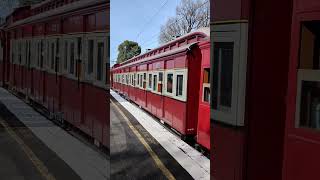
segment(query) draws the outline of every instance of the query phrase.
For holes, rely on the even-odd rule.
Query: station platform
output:
[[[108,155],[98,151],[91,145],[74,136],[57,126],[49,120],[44,117],[23,101],[10,93],[6,89],[0,88],[0,166],[0,179],[31,180],[36,180],[40,179],[47,180],[93,180],[103,180],[110,179],[110,163]]]
[[[181,179],[185,180],[190,179],[199,179],[203,180],[210,179],[210,160],[192,147],[183,141],[176,135],[171,132],[146,112],[134,104],[127,101],[114,91],[110,90],[111,97],[110,102],[111,124],[110,144],[112,148],[110,153],[111,169],[111,179],[122,179],[126,178],[133,179]]]

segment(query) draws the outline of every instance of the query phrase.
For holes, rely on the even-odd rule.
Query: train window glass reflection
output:
[[[68,43],[69,42],[65,41],[64,46],[64,70],[67,70],[67,66],[68,62],[67,57],[68,59]]]
[[[209,85],[210,77],[210,68],[206,68],[204,69],[203,78],[203,102],[208,102],[209,104],[210,100],[210,83]]]
[[[148,81],[148,86],[151,90],[152,86],[152,74],[149,74],[149,80],[148,78],[149,82]]]
[[[50,51],[51,57],[51,66],[50,66],[53,71],[54,67],[54,43],[51,43],[51,53]]]
[[[41,39],[40,46],[40,51],[41,49],[40,54],[40,68],[43,68],[44,54],[44,50],[45,46],[44,48],[44,43]]]
[[[176,78],[177,78],[176,91],[176,96],[182,96],[183,94],[183,75],[177,75]]]
[[[157,89],[157,75],[153,75],[153,91],[156,91]]]
[[[159,81],[162,82],[163,80],[163,72],[159,72]]]
[[[158,87],[158,92],[161,93],[162,93],[162,89],[163,87],[162,83],[163,79],[163,72],[159,72],[158,76],[159,80],[158,85],[157,89]]]
[[[146,82],[147,84],[146,77],[146,73],[144,73],[143,78],[144,76],[143,88],[146,88]]]
[[[21,43],[19,40],[18,45],[18,59],[17,63],[20,64],[21,64]]]
[[[27,64],[28,68],[31,68],[31,41],[28,41],[28,51],[27,60]]]
[[[104,50],[104,43],[98,43],[98,51],[97,66],[97,80],[100,80],[98,81],[102,80],[103,66]]]
[[[56,55],[55,59],[56,57],[55,62],[55,70],[56,72],[60,72],[60,39],[56,39],[56,53],[55,57]]]
[[[305,127],[317,129],[320,129],[320,82],[304,81],[302,81],[301,101],[300,108],[300,125],[301,127]]]
[[[74,70],[75,60],[75,51],[74,53],[75,48],[74,43],[71,43],[70,46],[70,62],[69,73],[74,74]]]
[[[318,35],[320,31],[318,28],[320,24],[320,21],[312,21],[308,22],[304,22],[301,28],[300,52],[300,59],[299,68],[302,69],[320,69],[320,36]]]
[[[87,66],[88,70],[87,71],[89,75],[92,73],[93,73],[93,67],[94,51],[94,42],[93,40],[89,40],[88,43],[88,68]]]
[[[214,69],[213,70],[214,74],[213,87],[214,87],[213,92],[213,98],[212,102],[213,104],[213,108],[218,110],[225,111],[230,111],[231,109],[232,97],[233,65],[233,55],[234,43],[232,42],[215,42],[214,45],[214,66],[213,64]]]
[[[172,92],[173,80],[173,75],[174,74],[170,73],[168,74],[167,75],[167,81],[166,85],[167,93],[172,93],[173,91]]]

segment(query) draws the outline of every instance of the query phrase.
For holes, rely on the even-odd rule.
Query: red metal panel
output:
[[[244,133],[240,131],[230,131],[230,129],[222,126],[218,124],[213,124],[214,128],[211,132],[213,138],[214,136],[214,142],[215,146],[212,150],[212,154],[213,160],[211,164],[211,174],[215,179],[222,180],[239,180],[243,179],[242,168],[238,168],[243,166],[242,164],[244,160],[243,154],[244,142]],[[226,143],[231,142],[233,143]]]
[[[318,11],[320,8],[320,1],[316,0],[293,0],[295,4],[294,5],[294,10],[296,13],[299,12],[316,11]]]
[[[110,26],[110,18],[108,18],[107,11],[102,11],[97,13],[96,14],[96,30],[98,30],[105,31],[107,28],[109,24]]]
[[[211,5],[213,14],[212,15],[213,20],[216,21],[220,21],[237,20],[241,20],[245,19],[248,20],[249,18],[249,0],[215,0]]]
[[[85,17],[78,15],[80,16],[74,16],[67,18],[63,21],[63,31],[64,33],[68,33],[83,32],[84,31],[83,26],[84,28],[83,23],[83,18]]]
[[[302,127],[295,127],[296,123],[295,113],[296,115],[297,81],[297,69],[299,63],[300,33],[302,21],[315,21],[320,19],[320,9],[319,4],[315,1],[306,1],[306,5],[301,2],[303,1],[296,1],[295,7],[292,20],[291,39],[290,60],[289,69],[287,99],[286,126],[285,140],[284,157],[283,179],[287,180],[306,179],[317,179],[319,176],[317,172],[320,158],[319,154],[320,146],[320,134],[318,131]],[[302,10],[307,11],[312,3],[317,10],[318,11],[301,13]],[[300,7],[304,6],[304,8]]]
[[[83,100],[84,105],[84,109],[83,110],[85,115],[82,122],[80,127],[87,133],[91,135],[96,139],[101,142],[106,141],[107,136],[103,137],[103,131],[107,129],[109,129],[109,121],[108,123],[109,118],[107,118],[107,94],[104,89],[99,88],[95,87],[90,84],[84,84],[84,89],[83,94],[84,102]],[[94,94],[94,97],[91,96]],[[89,131],[91,130],[92,132]]]
[[[55,19],[57,20],[48,21],[48,23],[46,23],[46,27],[47,35],[61,34],[59,33],[61,33],[60,29],[61,31],[61,24],[59,19]]]
[[[41,23],[37,24],[36,23],[33,27],[33,36],[39,36],[44,35],[45,31],[45,25]]]
[[[197,131],[197,142],[203,146],[210,150],[210,106],[209,102],[203,102],[203,86],[204,68],[210,68],[210,42],[206,42],[202,44],[198,46],[200,46],[202,58],[201,63],[201,73],[200,80],[199,101],[198,118]]]
[[[64,118],[70,123],[79,128],[79,124],[81,120],[81,89],[82,88],[78,87],[78,82],[74,80],[72,80],[68,78],[62,78],[62,83],[61,85],[63,88],[61,95],[62,101],[63,99],[62,105],[62,109],[64,113]]]

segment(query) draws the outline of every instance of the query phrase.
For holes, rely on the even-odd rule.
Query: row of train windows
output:
[[[179,71],[173,71],[165,72],[137,73],[119,74],[115,74],[113,78],[115,82],[123,84],[141,88],[142,89],[146,89],[155,93],[160,94],[164,93],[165,95],[170,96],[174,98],[182,100],[186,100],[186,94],[187,82],[186,78],[187,76],[187,72],[186,70],[183,70]],[[165,79],[163,79],[163,78],[165,74]]]
[[[136,86],[136,82],[137,82],[137,87],[144,88],[145,90],[146,86],[146,77],[147,73],[139,74],[115,74],[114,77],[114,81],[117,82],[133,86]],[[148,73],[148,85],[147,89],[155,92],[162,93],[163,87],[163,72],[160,72],[156,73]],[[202,86],[203,88],[202,97],[202,101],[208,103],[210,102],[210,68],[205,68],[203,72],[203,82]],[[175,96],[183,96],[183,93],[184,75],[179,74],[181,75],[176,75],[176,83]],[[172,73],[167,73],[166,76],[166,90],[165,88],[167,94],[172,94],[173,92],[173,88],[174,74]],[[138,76],[137,80],[138,81],[135,81],[136,77],[137,75]]]
[[[109,37],[89,38],[85,39],[81,37],[74,38],[55,38],[44,40],[17,40],[12,42],[11,55],[12,63],[17,64],[24,65],[29,68],[33,67],[40,68],[46,68],[47,70],[62,73],[67,73],[77,77],[81,77],[82,67],[84,64],[85,66],[86,77],[91,80],[96,80],[101,81],[106,80],[105,73],[106,75],[107,59],[109,56]]]

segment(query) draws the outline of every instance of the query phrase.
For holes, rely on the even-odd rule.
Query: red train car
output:
[[[222,180],[258,180],[280,179],[287,180],[310,179],[320,179],[318,171],[320,159],[320,59],[320,0],[285,0],[281,1],[271,0],[252,1],[248,0],[212,0],[212,43],[212,64],[213,69],[212,78],[211,120],[213,124],[212,133],[213,154],[214,158],[211,162],[212,169],[211,174],[213,179]]]
[[[111,71],[112,77],[112,88],[119,92],[168,125],[181,134],[182,137],[194,136],[198,133],[198,138],[200,144],[209,149],[210,139],[209,134],[210,130],[209,123],[209,100],[210,96],[209,77],[210,44],[209,39],[209,28],[205,28],[198,31],[193,32],[178,38],[144,54],[135,57],[123,63],[115,65]],[[201,107],[199,112],[199,103]]]
[[[50,117],[57,119],[61,119],[79,129],[94,139],[97,143],[109,148],[109,106],[107,90],[108,79],[106,75],[109,61],[109,13],[110,2],[106,0],[75,0],[71,1],[51,0],[46,0],[41,3],[31,6],[22,7],[14,10],[14,12],[6,18],[6,22],[1,28],[3,33],[2,38],[5,48],[5,55],[3,61],[1,61],[1,82],[7,87],[25,97],[31,102],[43,106],[49,113]]]

